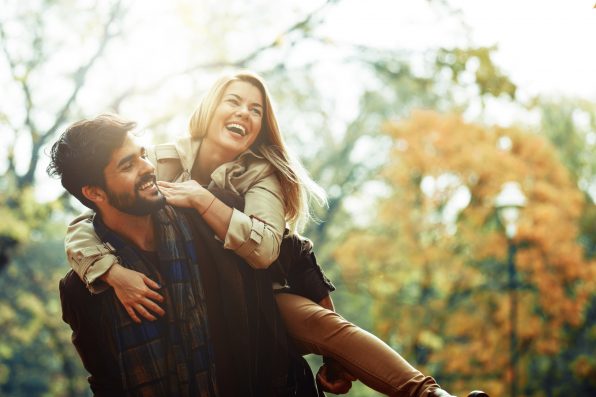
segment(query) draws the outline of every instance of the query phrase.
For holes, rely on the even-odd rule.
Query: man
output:
[[[83,283],[71,272],[60,282],[64,319],[73,328],[73,341],[90,375],[90,385],[96,395],[171,396],[215,396],[318,395],[310,373],[302,358],[292,353],[276,310],[267,273],[254,271],[237,256],[214,244],[208,228],[193,211],[176,210],[167,206],[155,183],[154,167],[147,160],[145,150],[134,142],[129,132],[136,124],[110,115],[102,116],[72,124],[52,147],[49,173],[60,176],[63,186],[86,206],[97,211],[93,223],[98,236],[121,257],[122,265],[113,266],[102,278],[108,282],[112,272],[139,272],[149,277],[148,283],[161,291],[153,297],[162,307],[149,299],[145,306],[161,316],[153,321],[133,322],[110,289],[98,295],[88,294]]]

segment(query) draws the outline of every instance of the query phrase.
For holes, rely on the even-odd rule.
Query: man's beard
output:
[[[140,196],[138,187],[147,181],[147,178],[142,178],[142,180],[138,183],[134,191],[134,195],[129,193],[123,193],[119,194],[107,189],[106,192],[109,203],[115,208],[124,213],[136,216],[142,216],[151,214],[163,208],[167,202],[165,198],[158,189],[158,195],[153,200],[149,200]]]

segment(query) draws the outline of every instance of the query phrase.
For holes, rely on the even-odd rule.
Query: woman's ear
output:
[[[105,202],[106,198],[106,193],[101,187],[87,185],[82,187],[82,192],[85,197],[89,200],[95,203]]]

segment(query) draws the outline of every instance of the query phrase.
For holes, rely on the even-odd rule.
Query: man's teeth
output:
[[[226,125],[226,127],[227,129],[242,136],[244,136],[246,135],[246,131],[244,127],[242,125],[234,123]]]
[[[145,183],[139,187],[139,190],[144,190],[153,186],[154,184],[154,182],[152,181],[150,181]]]

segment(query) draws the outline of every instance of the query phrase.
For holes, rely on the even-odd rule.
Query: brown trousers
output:
[[[279,293],[276,297],[277,304],[289,334],[303,351],[333,358],[343,365],[349,372],[369,387],[388,396],[409,397],[429,397],[439,386],[432,377],[425,376],[380,339],[346,320],[336,313],[321,307],[308,299],[293,294]]]

